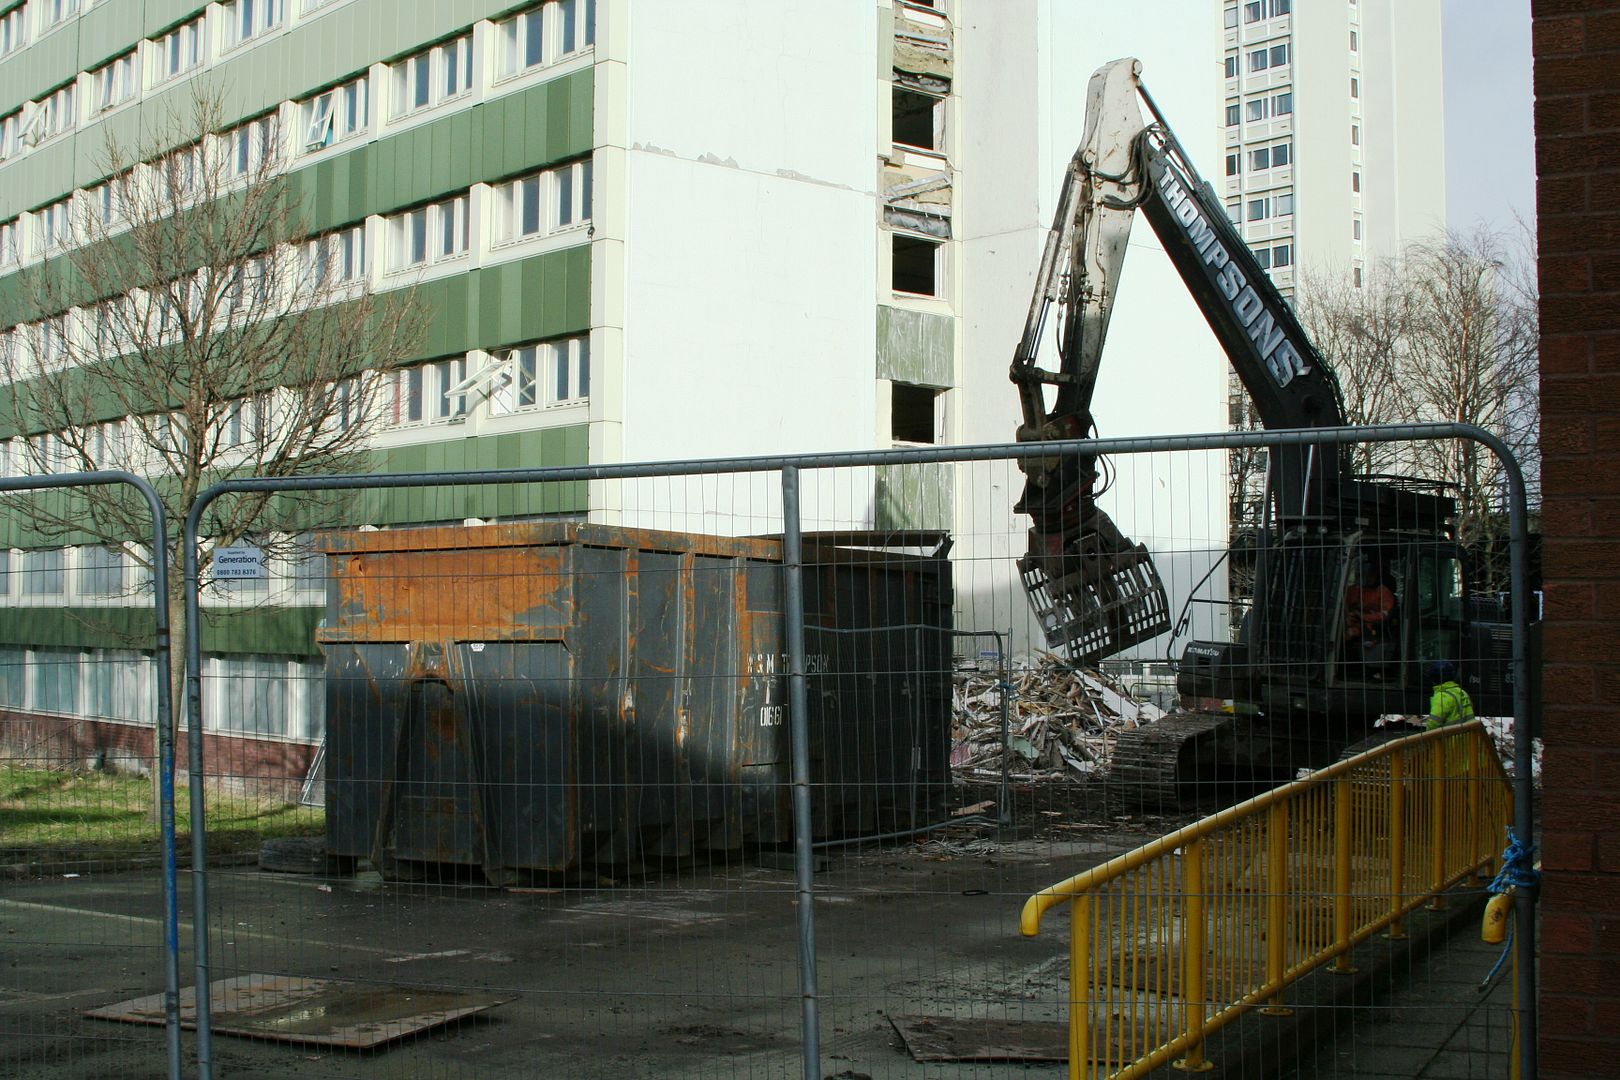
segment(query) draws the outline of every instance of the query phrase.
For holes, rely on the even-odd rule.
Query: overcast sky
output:
[[[1535,190],[1531,67],[1530,0],[1443,0],[1444,87],[1446,116],[1446,186],[1448,225],[1453,230],[1470,231],[1481,221],[1495,227],[1511,228],[1516,213],[1533,225]]]

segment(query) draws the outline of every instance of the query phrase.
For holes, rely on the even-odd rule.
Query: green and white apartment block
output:
[[[1200,160],[1219,161],[1208,117],[1221,92],[1219,8],[1189,2],[1195,30],[1123,23],[1095,3],[867,0],[808,6],[770,0],[227,0],[0,0],[0,311],[21,311],[17,274],[48,250],[74,200],[95,199],[107,137],[133,139],[146,117],[203,79],[223,96],[235,132],[272,131],[313,235],[333,235],[343,268],[381,292],[412,285],[431,318],[417,353],[395,379],[389,422],[373,437],[376,467],[391,472],[575,465],[1010,439],[1019,416],[1006,374],[1063,167],[1082,133],[1085,79],[1096,65],[1126,52],[1142,55],[1151,84]],[[13,523],[0,630],[0,709],[122,723],[151,685],[137,652],[89,630],[74,608],[131,605],[129,569],[97,547],[29,548]],[[311,643],[322,594],[318,561],[279,565],[248,622],[204,645],[213,693],[235,697],[210,713],[250,738],[309,749],[323,733],[320,657]],[[810,513],[814,528],[952,527],[965,563],[995,557],[1004,577],[960,580],[961,624],[1001,627],[1028,621],[1010,563],[1023,543],[1011,467],[996,475],[925,468],[879,473]],[[1111,435],[1223,427],[1225,362],[1147,230],[1114,322],[1128,356],[1151,337],[1160,369],[1108,372],[1096,400]],[[372,502],[366,526],[388,527],[556,514],[632,526],[663,525],[680,489],[576,485],[543,506],[516,506],[481,488]],[[760,519],[706,518],[708,531],[762,532]],[[235,603],[229,591],[203,597],[216,610]],[[4,332],[31,333],[19,315]]]

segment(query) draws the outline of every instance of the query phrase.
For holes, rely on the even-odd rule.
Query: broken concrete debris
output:
[[[1096,669],[1074,667],[1050,653],[1012,659],[1007,675],[1007,740],[1003,750],[1001,726],[1003,689],[1000,670],[972,659],[958,664],[954,674],[951,768],[960,779],[1000,779],[1005,752],[1011,780],[1022,782],[1070,779],[1106,772],[1117,733],[1160,719],[1164,712],[1153,704],[1134,700],[1126,689]]]

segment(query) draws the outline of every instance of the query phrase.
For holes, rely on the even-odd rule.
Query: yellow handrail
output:
[[[1283,988],[1330,959],[1338,970],[1350,970],[1352,948],[1385,927],[1400,937],[1402,917],[1470,874],[1493,867],[1512,812],[1512,789],[1482,722],[1474,721],[1404,737],[1236,805],[1030,896],[1021,912],[1021,933],[1034,937],[1046,910],[1073,900],[1070,971],[1070,1077],[1103,1075],[1128,1080],[1181,1055],[1179,1068],[1208,1069],[1202,1050],[1205,1037],[1253,1005],[1279,1013]]]

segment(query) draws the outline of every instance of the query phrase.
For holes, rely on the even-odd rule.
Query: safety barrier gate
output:
[[[1044,912],[1066,902],[1071,909],[1069,1040],[1071,1077],[1135,1078],[1173,1059],[1181,1069],[1201,1069],[1205,1037],[1255,1006],[1281,1007],[1283,989],[1325,962],[1348,970],[1352,948],[1381,929],[1400,937],[1402,917],[1472,875],[1493,867],[1512,816],[1513,792],[1487,730],[1477,721],[1398,739],[1205,819],[1031,896],[1022,908],[1021,933],[1035,936]]]

